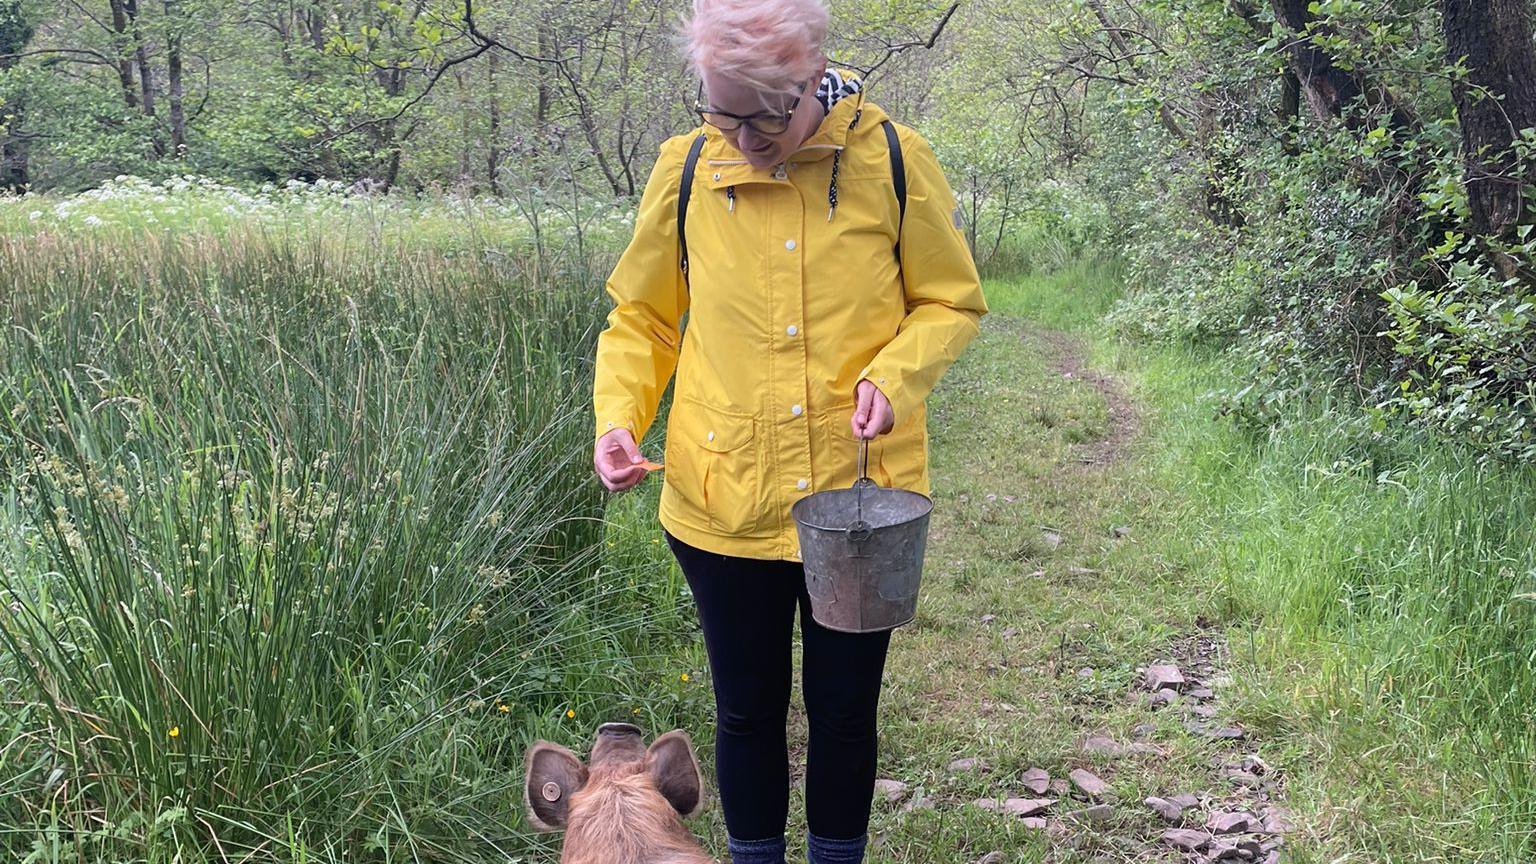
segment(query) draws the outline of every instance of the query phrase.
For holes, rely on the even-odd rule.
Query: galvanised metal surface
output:
[[[860,477],[851,488],[817,492],[796,502],[790,510],[797,527],[813,618],[827,628],[844,632],[865,633],[892,629],[910,622],[915,615],[932,501],[927,497],[913,491],[880,487],[866,475],[867,441],[861,441]]]

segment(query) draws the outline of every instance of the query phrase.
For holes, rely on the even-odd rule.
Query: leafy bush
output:
[[[1399,384],[1401,393],[1382,402],[1382,408],[1434,426],[1450,434],[1523,460],[1536,460],[1536,292],[1514,279],[1500,279],[1486,262],[1462,260],[1451,263],[1446,285],[1437,290],[1425,290],[1416,280],[1383,292],[1393,319],[1386,333],[1408,363]]]

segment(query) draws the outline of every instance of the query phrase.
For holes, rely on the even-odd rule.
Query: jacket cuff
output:
[[[893,416],[893,429],[916,408],[904,400],[901,395],[906,392],[898,376],[882,367],[878,358],[859,373],[858,381],[868,380],[877,387],[891,405]]]
[[[616,416],[605,417],[599,416],[596,423],[594,443],[616,428],[626,428],[630,430],[632,436],[638,445],[640,436],[638,431],[636,422],[631,418]]]

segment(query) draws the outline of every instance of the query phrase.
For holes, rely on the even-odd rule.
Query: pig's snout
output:
[[[637,726],[622,722],[603,723],[597,730],[600,737],[619,738],[626,738],[630,737],[637,738],[641,737],[642,732]]]

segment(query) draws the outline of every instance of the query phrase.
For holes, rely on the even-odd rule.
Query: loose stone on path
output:
[[[1146,668],[1144,685],[1146,689],[1156,692],[1165,689],[1170,689],[1176,692],[1183,689],[1186,683],[1185,679],[1178,667],[1174,665],[1153,665]]]
[[[1162,841],[1179,849],[1188,852],[1196,852],[1209,843],[1211,838],[1206,832],[1192,829],[1169,829],[1161,835]]]
[[[1103,823],[1112,819],[1114,812],[1112,806],[1107,804],[1099,804],[1068,813],[1064,817],[1073,821],[1093,823]]]
[[[1084,742],[1081,749],[1085,753],[1091,754],[1120,755],[1123,751],[1123,747],[1110,738],[1103,736],[1092,736]]]
[[[1097,800],[1109,794],[1110,788],[1107,783],[1092,773],[1084,769],[1075,769],[1068,774],[1071,782],[1080,790],[1091,799]]]
[[[1213,812],[1207,822],[1206,827],[1212,834],[1230,834],[1245,833],[1253,827],[1255,820],[1252,814],[1247,812],[1239,811],[1235,812]]]
[[[1024,787],[1037,795],[1044,795],[1050,789],[1050,776],[1045,770],[1038,768],[1031,768],[1022,775],[1021,780]]]
[[[905,797],[907,790],[907,784],[893,779],[881,778],[875,781],[874,788],[877,795],[883,796],[889,804],[895,804]]]
[[[1145,799],[1144,803],[1167,821],[1175,823],[1181,821],[1184,807],[1165,798],[1152,796]]]
[[[933,802],[928,798],[923,789],[919,786],[914,792],[911,798],[901,809],[903,813],[909,813],[918,810],[924,810],[933,809]]]
[[[1057,803],[1056,799],[1045,798],[1037,799],[1009,798],[1004,801],[1001,808],[1004,812],[1021,817],[1032,816],[1042,813]]]
[[[965,757],[956,759],[949,763],[948,770],[952,773],[983,772],[989,770],[989,766],[981,759],[973,757]]]

